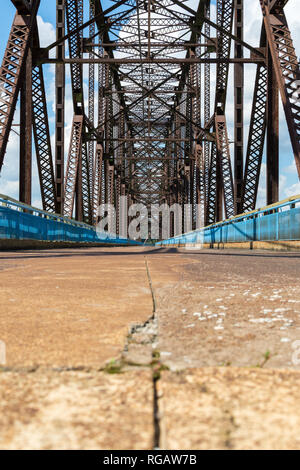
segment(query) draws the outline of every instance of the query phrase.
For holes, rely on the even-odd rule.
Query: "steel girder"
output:
[[[205,158],[202,146],[198,144],[196,146],[195,171],[195,178],[194,182],[195,186],[194,199],[193,203],[194,209],[194,215],[196,228],[204,226],[205,220],[204,221],[205,213],[206,192],[205,181]]]
[[[272,57],[278,85],[280,91],[287,122],[299,177],[300,179],[300,111],[299,88],[300,73],[298,59],[283,8],[287,2],[285,1],[273,1],[270,6],[265,0],[260,0],[264,21],[268,43]]]
[[[72,89],[74,109],[75,114],[84,114],[83,82],[82,64],[71,64],[71,73]],[[67,30],[69,34],[73,31],[78,29],[83,23],[83,0],[65,0],[66,16]],[[83,32],[79,31],[75,34],[70,35],[68,41],[70,58],[81,58],[82,54],[82,48]]]
[[[50,212],[56,212],[57,208],[55,182],[50,135],[48,120],[48,113],[47,109],[43,70],[41,65],[37,65],[33,67],[32,74],[32,92],[33,114],[33,127],[37,160],[40,182],[41,194],[43,206],[43,209]]]
[[[210,85],[211,77],[211,66],[207,62],[204,66],[204,127],[209,126],[209,122],[211,117],[211,83]],[[207,141],[204,144],[204,161],[205,195],[205,211],[206,209],[206,205],[208,189],[209,181],[210,157],[210,145]],[[210,37],[211,29],[209,24],[205,23],[204,33],[206,38]],[[210,19],[210,5],[208,5],[205,14],[206,18]],[[210,54],[208,49],[205,52],[205,57],[209,58]]]
[[[89,64],[89,78],[88,109],[88,115],[90,123],[94,123],[95,119],[95,64]],[[94,166],[94,155],[95,147],[93,141],[88,141],[88,157],[89,179],[89,184],[91,189],[93,186],[94,176],[93,172]],[[92,40],[95,35],[96,31],[95,23],[92,23],[89,28],[89,35]],[[90,0],[90,19],[94,18],[95,12],[94,0]],[[90,52],[88,57],[93,58],[94,56],[92,52]]]
[[[63,214],[64,198],[64,175],[65,167],[64,163],[65,155],[65,96],[65,66],[62,64],[56,64],[55,69],[55,149],[55,179],[57,203],[57,211],[59,214]],[[65,0],[56,0],[56,38],[59,42],[65,34]],[[57,59],[64,59],[65,55],[65,43],[64,42],[57,44],[56,53]]]
[[[210,164],[208,174],[208,178],[209,178],[208,182],[207,193],[208,193],[207,197],[205,217],[205,225],[209,225],[215,222],[216,214],[216,204],[217,182],[217,166],[218,162],[217,155],[217,148],[215,143],[213,143],[211,149]]]
[[[30,14],[32,10],[32,2],[29,1],[31,0],[11,0],[14,5],[16,8],[19,14]]]
[[[77,177],[78,179],[78,172],[79,164],[81,160],[82,156],[82,145],[83,123],[83,115],[75,115],[73,119],[69,152],[66,171],[65,182],[64,213],[64,215],[71,218],[73,217],[75,196]]]
[[[226,168],[228,160],[227,152],[224,154],[216,149],[216,144],[212,144],[211,157],[209,173],[209,177],[206,212],[206,223],[210,224],[222,218],[222,186],[229,194],[225,194],[225,200],[229,201],[233,199],[233,189],[230,185],[226,184],[220,179],[221,175],[217,168]],[[224,115],[226,106],[229,69],[229,64],[225,63],[217,64],[216,81],[215,106],[215,114]],[[222,26],[222,28],[231,33],[233,26],[234,0],[217,0],[217,26]],[[231,49],[231,38],[218,29],[218,43],[217,54],[219,58],[229,58]],[[216,119],[213,123],[216,124]]]
[[[215,110],[216,112],[225,113],[225,110],[227,98],[227,92],[229,72],[229,65],[226,61],[218,64],[217,68],[216,81]],[[217,24],[230,33],[233,28],[234,4],[234,0],[217,0]],[[231,38],[227,35],[217,30],[218,49],[217,56],[221,59],[226,59],[230,57],[231,47]]]
[[[240,214],[242,211],[242,195],[243,187],[244,155],[244,69],[245,67],[243,63],[238,63],[234,65],[234,105],[235,111],[234,122],[234,138],[235,142],[234,153],[234,187],[235,209],[235,214]],[[244,40],[244,0],[235,0],[234,25],[234,33],[240,40]],[[235,40],[235,58],[244,58],[244,48]]]
[[[129,203],[141,202],[149,207],[152,203],[173,202],[191,204],[193,228],[196,222],[196,204],[205,205],[207,224],[221,218],[224,203],[226,217],[230,217],[242,209],[248,211],[255,208],[266,131],[267,99],[270,94],[270,64],[274,67],[283,102],[298,170],[300,175],[299,65],[284,12],[287,0],[261,1],[265,32],[259,49],[245,42],[243,36],[243,0],[217,0],[216,23],[211,16],[210,0],[200,0],[196,11],[180,0],[118,0],[104,12],[100,0],[57,0],[57,40],[43,50],[37,43],[33,47],[32,95],[33,99],[32,119],[41,181],[41,191],[44,208],[73,215],[76,199],[76,217],[91,223],[97,221],[97,205],[111,202],[118,208],[120,194],[126,195]],[[9,134],[27,53],[34,38],[38,1],[12,0],[18,11],[10,37],[1,71],[2,81],[0,112],[0,163],[2,163]],[[53,182],[52,156],[41,63],[52,62],[46,54],[57,46],[56,69],[56,189]],[[245,172],[243,176],[243,72],[243,68],[248,62],[258,64],[246,158]],[[64,175],[64,125],[65,67],[68,62],[71,67],[72,93],[75,113],[66,175]],[[235,68],[235,183],[234,188],[225,114],[228,91],[228,75],[231,62]],[[27,165],[22,171],[22,184],[30,178],[31,147],[24,137],[31,121],[30,115],[21,119],[21,134]],[[88,99],[85,104],[83,93],[83,66],[88,63]],[[213,107],[211,103],[212,62],[216,64],[216,88]],[[21,95],[23,109],[31,109],[23,86]],[[90,4],[90,19],[85,23],[84,7]],[[243,58],[243,47],[252,53],[250,58]],[[69,43],[69,57],[65,57],[65,41]],[[233,59],[230,48],[233,40],[235,44],[235,54]],[[272,133],[269,115],[268,136]],[[232,33],[234,13],[236,29]],[[94,73],[98,66],[98,81]],[[25,86],[32,87],[28,78]],[[95,91],[99,102],[96,108]]]
[[[5,154],[14,114],[21,83],[23,69],[26,62],[27,53],[29,48],[32,37],[32,31],[35,26],[36,16],[39,8],[40,0],[33,0],[30,14],[16,14],[13,22],[0,71],[0,84],[1,88],[0,111],[0,170],[1,170]]]
[[[259,184],[261,167],[263,156],[266,129],[267,107],[267,93],[268,71],[266,65],[259,65],[257,68],[252,110],[250,124],[244,176],[243,184],[242,207],[242,212],[248,212],[254,210],[256,206],[257,196]],[[264,26],[262,32],[260,46],[265,48],[266,44],[266,36]]]
[[[87,150],[87,144],[83,138],[81,141],[82,146],[82,150],[80,154],[81,159],[79,168],[81,169],[79,176],[81,176],[80,183],[81,187],[77,186],[81,193],[78,197],[79,205],[82,203],[82,217],[85,222],[92,223],[92,204],[91,195],[93,163],[90,158],[93,151],[91,144]],[[69,53],[71,58],[80,58],[82,54],[83,31],[79,29],[83,24],[83,0],[65,0],[66,16],[67,30],[69,34],[68,42],[69,44]],[[85,112],[83,86],[83,69],[81,64],[71,64],[71,73],[72,91],[74,111],[75,115],[81,115],[85,116]],[[92,104],[92,98],[89,101],[89,113],[93,115]],[[92,87],[92,78],[91,76],[89,86]],[[82,132],[85,127],[86,122],[84,120]],[[93,6],[92,7],[92,17],[94,13]],[[74,31],[78,32],[71,34]]]
[[[97,144],[96,148],[94,168],[93,192],[93,218],[94,222],[97,222],[98,210],[99,207],[102,202],[101,195],[102,186],[103,166],[103,148],[101,144]]]
[[[58,212],[58,208],[55,181],[54,169],[50,133],[48,115],[43,67],[41,64],[37,64],[33,60],[31,83],[32,95],[31,99],[32,105],[32,125],[35,144],[37,163],[39,175],[41,196],[43,209],[49,212]],[[32,40],[33,51],[39,50],[40,45],[38,27],[36,22],[33,32],[33,42]]]
[[[216,133],[217,158],[220,163],[222,182],[222,187],[224,195],[225,211],[226,220],[227,219],[235,215],[235,210],[232,173],[230,152],[226,120],[225,116],[220,115],[216,115],[216,119],[215,123]]]

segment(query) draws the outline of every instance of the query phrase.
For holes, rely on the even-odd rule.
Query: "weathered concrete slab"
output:
[[[160,397],[159,404],[161,416],[161,445],[163,449],[222,450],[255,449],[259,450],[294,449],[300,449],[300,397],[299,393],[300,381],[300,373],[296,371],[276,371],[256,369],[216,368],[205,368],[207,369],[189,370],[176,373],[164,372],[159,383]]]
[[[164,357],[164,362],[173,369],[183,369],[187,367],[220,366],[224,365],[245,366],[253,366],[262,365],[275,368],[292,368],[299,369],[299,361],[293,361],[295,342],[300,340],[300,259],[298,254],[252,253],[243,251],[223,252],[202,251],[198,252],[181,250],[178,254],[155,254],[148,260],[157,301],[158,331],[158,348]]]
[[[105,373],[69,371],[59,373],[45,370],[32,373],[0,372],[0,449],[69,450],[86,449],[139,450],[152,449],[154,440],[153,421],[153,392],[151,371],[136,371],[123,374],[110,375]]]
[[[161,379],[157,383],[161,397],[158,403],[160,414],[161,447],[168,449],[231,449],[300,448],[299,386],[300,382],[299,362],[300,356],[294,346],[300,339],[300,260],[297,254],[233,251],[223,252],[167,249],[119,248],[106,250],[102,248],[37,252],[0,253],[0,339],[7,344],[7,369],[0,370],[0,448],[11,449],[90,449],[152,449],[155,435],[154,416],[155,409],[152,373],[161,373]],[[120,374],[112,375],[99,371],[112,357],[120,359],[114,367]],[[138,324],[128,336],[128,329],[131,324]],[[153,297],[156,309],[153,317]]]
[[[101,367],[106,361],[121,355],[130,323],[143,323],[151,316],[153,308],[143,252],[139,251],[136,256],[132,256],[128,249],[108,249],[57,250],[41,252],[0,253],[0,277],[1,281],[0,300],[0,339],[7,344],[7,366],[29,366],[34,365],[61,366],[78,366]]]
[[[300,241],[295,240],[293,241],[260,241],[228,243],[202,244],[202,246],[197,246],[197,244],[181,244],[169,245],[169,247],[177,248],[181,248],[188,247],[194,249],[200,248],[201,249],[228,250],[226,249],[233,250],[265,250],[281,252],[300,252]]]

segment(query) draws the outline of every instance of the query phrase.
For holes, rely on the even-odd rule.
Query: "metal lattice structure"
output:
[[[300,178],[300,77],[299,64],[285,14],[286,0],[256,0],[261,9],[262,26],[260,44],[248,44],[244,38],[244,11],[247,0],[200,0],[195,11],[187,0],[113,0],[103,3],[99,0],[56,0],[56,41],[44,48],[40,47],[37,17],[41,0],[10,0],[17,7],[0,72],[0,170],[4,160],[18,98],[21,106],[20,129],[20,201],[31,204],[31,181],[32,135],[35,143],[43,209],[93,224],[98,220],[98,206],[102,203],[114,204],[118,212],[121,196],[127,200],[127,204],[140,203],[150,208],[152,204],[187,204],[191,206],[192,228],[199,222],[208,224],[255,209],[265,147],[267,166],[267,203],[277,202],[279,195],[279,95],[282,101],[298,173]],[[52,149],[47,107],[47,96],[43,68],[44,64],[55,64],[56,71],[55,132],[55,149]],[[249,64],[257,68],[250,122],[245,123],[244,110],[245,69]],[[69,143],[65,141],[66,93],[70,87],[73,104],[73,124]],[[229,93],[233,94],[234,116],[229,123],[226,114]],[[244,127],[249,126],[248,142],[244,142]],[[229,79],[231,67],[234,75],[233,90]],[[117,231],[122,222],[117,219]],[[68,80],[67,68],[72,72]],[[189,217],[183,209],[183,217]]]

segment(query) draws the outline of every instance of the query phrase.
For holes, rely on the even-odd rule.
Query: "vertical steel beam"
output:
[[[267,205],[271,205],[279,200],[279,90],[277,80],[270,48],[268,48],[268,56],[267,61],[268,75],[267,98]]]
[[[205,165],[204,154],[203,149],[201,145],[197,144],[196,147],[195,174],[196,172],[196,198],[195,202],[196,208],[196,229],[204,226],[205,202]]]
[[[224,191],[222,175],[222,159],[223,157],[222,152],[218,147],[216,143],[215,145],[216,161],[216,179],[215,208],[215,218],[210,222],[218,222],[223,220],[223,203]],[[214,160],[212,157],[212,161]]]
[[[55,182],[52,155],[48,117],[44,79],[42,65],[37,65],[33,67],[32,74],[32,92],[33,114],[33,128],[39,176],[43,209],[50,212],[57,212],[56,199]]]
[[[300,179],[300,113],[299,84],[300,76],[298,58],[296,54],[292,39],[283,8],[286,2],[279,0],[272,3],[272,9],[270,12],[270,4],[264,0],[260,0],[268,42],[278,85],[282,100],[293,149],[299,177]]]
[[[218,63],[217,68],[216,86],[215,109],[219,114],[225,114],[229,73],[229,63],[225,61]],[[234,0],[217,0],[217,24],[230,33],[232,32],[234,11]],[[217,50],[217,57],[220,59],[227,59],[230,57],[231,49],[231,38],[220,31],[218,31],[217,37],[218,41]]]
[[[95,217],[99,206],[105,202],[105,172],[104,151],[104,147],[103,142],[97,142],[95,158],[94,181],[94,219],[97,223],[99,221]],[[99,64],[98,67],[98,131],[104,136],[105,105],[106,102],[105,97],[106,75],[107,70],[107,66],[103,64]],[[100,45],[98,52],[99,56],[103,56],[104,51]],[[100,35],[100,42],[102,41],[102,37]]]
[[[256,205],[262,160],[263,156],[266,129],[267,111],[267,101],[268,71],[265,64],[259,64],[257,68],[252,107],[246,157],[243,191],[242,212],[254,211]],[[261,48],[266,49],[266,37],[264,25],[263,24],[260,44]]]
[[[22,80],[20,96],[20,161],[19,184],[19,200],[27,204],[31,205],[32,183],[32,127],[33,121],[32,110],[32,47],[29,47],[27,53],[26,65],[24,69]]]
[[[107,168],[106,166],[107,174],[107,187],[106,185],[107,193],[107,198],[106,196],[107,203],[113,205],[115,201],[115,193],[114,189],[115,177],[115,169],[114,165],[113,165],[108,162],[107,163]]]
[[[65,145],[64,141],[65,133],[64,126],[65,128],[65,66],[62,64],[56,64],[55,77],[55,85],[56,89],[55,96],[56,103],[55,124],[55,178],[57,201],[57,211],[60,215],[63,213],[64,203],[64,161]],[[56,0],[56,37],[58,41],[61,38],[65,35],[65,0]],[[65,42],[61,42],[57,47],[56,52],[56,57],[62,60],[65,56]]]
[[[222,180],[222,163],[219,159],[223,156],[218,152],[215,144],[212,145],[210,166],[206,216],[206,222],[211,223],[222,220],[223,216],[223,192],[224,183]],[[225,116],[229,71],[229,64],[226,60],[217,64],[216,81],[215,108],[215,115]],[[232,33],[234,10],[234,0],[217,0],[217,24],[228,32]],[[220,59],[229,59],[231,51],[231,38],[218,29],[217,56]]]
[[[243,63],[237,63],[234,67],[234,88],[235,114],[234,118],[235,122],[234,137],[235,142],[234,159],[234,187],[235,209],[235,213],[238,214],[242,213],[242,200],[243,180],[244,148],[244,67]],[[235,35],[239,40],[244,40],[244,0],[235,0]],[[243,46],[237,41],[235,41],[235,57],[240,59],[244,57]]]
[[[80,186],[81,195],[79,196],[82,200],[83,220],[85,222],[91,224],[93,223],[91,193],[91,189],[92,189],[91,185],[92,183],[90,179],[89,154],[88,156],[87,144],[83,141],[82,148],[81,171],[80,176],[81,174],[81,188]]]
[[[82,141],[83,119],[83,115],[76,116],[75,114],[73,121],[70,144],[65,181],[64,215],[68,217],[73,217],[76,184],[79,191],[79,198],[77,201],[77,216],[82,218],[82,212],[80,199],[81,189],[81,166]]]
[[[103,164],[103,147],[101,144],[97,144],[96,147],[95,162],[93,186],[93,217],[94,223],[98,222],[97,216],[98,214],[98,209],[101,203],[102,182]]]
[[[82,153],[84,150],[84,145],[81,144],[81,152],[78,157],[78,163],[77,176],[75,190],[75,195],[74,200],[76,201],[75,208],[75,217],[77,221],[83,222],[84,220],[84,206],[83,197],[82,186],[83,174],[82,169],[83,171],[82,158]]]
[[[225,116],[217,115],[216,118],[216,130],[217,148],[218,170],[221,174],[222,188],[222,192],[224,193],[225,213],[226,219],[227,219],[235,215],[234,199],[233,182],[231,165],[231,161],[227,128]],[[219,210],[221,213],[221,208]]]
[[[38,9],[41,0],[33,0],[32,4],[31,15],[26,15],[16,14],[13,22],[0,71],[0,162],[0,171],[2,167],[14,114],[17,101],[26,60]]]
[[[74,109],[74,113],[77,115],[84,114],[83,80],[83,68],[82,64],[74,63],[71,66],[71,72],[72,92]],[[65,5],[67,29],[68,33],[78,29],[83,23],[83,0],[65,0]],[[68,39],[69,53],[70,58],[82,58],[82,44],[83,34],[82,30],[74,34],[71,34]]]
[[[89,64],[89,85],[88,106],[88,110],[89,120],[94,127],[95,115],[95,64]],[[88,143],[88,152],[89,174],[89,180],[90,188],[92,188],[93,184],[94,155],[95,146],[93,140]],[[92,23],[89,28],[89,35],[92,42],[95,35],[96,30],[95,23]],[[94,0],[90,0],[90,20],[95,16],[95,9]],[[93,59],[94,55],[92,51],[89,54],[89,58]]]
[[[264,146],[266,129],[267,109],[267,70],[266,66],[258,66],[256,78],[249,132],[243,188],[243,212],[247,212],[255,210],[257,197]]]
[[[209,178],[208,179],[207,200],[205,218],[205,225],[209,225],[214,223],[216,219],[216,203],[217,197],[216,199],[217,185],[217,150],[216,145],[214,142],[211,147],[211,153],[209,170],[208,174]],[[218,219],[220,216],[220,208],[218,211]]]
[[[116,219],[116,234],[120,234],[120,206],[121,186],[121,176],[119,172],[118,171],[115,180],[115,199]]]
[[[211,71],[211,67],[209,63],[205,63],[204,66],[204,127],[208,126],[208,124],[211,118]],[[204,167],[205,177],[205,193],[206,191],[205,200],[205,210],[206,210],[208,190],[209,182],[210,160],[210,152],[211,150],[209,142],[204,142],[204,161],[205,169]],[[206,22],[204,28],[205,38],[209,38],[211,33],[210,25]],[[210,1],[206,10],[206,18],[210,19]],[[208,48],[205,54],[205,58],[209,58],[210,54]]]
[[[223,62],[217,65],[215,111],[217,114],[224,115],[226,106],[229,71],[229,64]],[[232,32],[234,11],[234,0],[217,0],[217,23],[229,32]],[[224,181],[222,181],[222,163],[219,159],[224,157],[220,150],[217,150],[216,190],[216,221],[219,221],[223,219],[223,201],[224,189],[226,185]],[[231,39],[226,35],[218,31],[218,58],[229,58],[231,50]]]
[[[93,163],[90,168],[88,151],[86,141],[82,140],[81,160],[78,167],[78,179],[77,186],[78,194],[76,200],[78,207],[76,211],[76,217],[80,220],[87,222],[92,223],[92,207],[91,190],[92,184],[90,171],[92,173]],[[82,58],[82,53],[83,31],[77,29],[82,26],[84,14],[84,4],[83,0],[65,0],[65,5],[67,30],[70,35],[68,39],[70,58]],[[74,63],[71,66],[71,76],[72,92],[74,111],[75,115],[80,115],[85,116],[84,110],[85,106],[83,88],[83,68],[82,64]],[[85,123],[83,120],[83,125],[82,132],[84,131]],[[76,33],[70,34],[75,29]]]

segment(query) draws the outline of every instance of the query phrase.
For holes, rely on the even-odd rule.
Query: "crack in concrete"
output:
[[[225,408],[222,410],[224,417],[224,419],[226,423],[224,431],[224,446],[226,450],[231,450],[235,447],[234,446],[232,442],[232,435],[234,431],[235,431],[237,427],[234,416],[229,408]]]
[[[159,449],[161,440],[160,417],[158,383],[160,379],[161,371],[167,368],[160,362],[160,353],[156,349],[157,343],[158,329],[157,304],[150,271],[146,255],[145,257],[145,264],[153,306],[153,311],[151,317],[143,324],[137,324],[131,326],[121,358],[121,369],[129,370],[133,367],[136,368],[151,367],[153,380],[153,424],[154,428],[153,443],[153,449]]]
[[[156,309],[157,305],[156,298],[152,282],[148,261],[146,255],[145,257],[145,261],[146,269],[149,285],[150,290],[151,292],[153,304],[153,315],[154,317],[156,313]]]
[[[38,365],[29,367],[0,367],[0,373],[20,373],[31,374],[39,372],[52,372],[56,373],[71,372],[84,372],[88,373],[93,372],[97,373],[102,372],[110,374],[122,374],[135,369],[144,369],[148,368],[152,371],[153,409],[153,449],[159,450],[162,444],[161,439],[162,435],[161,430],[161,417],[159,383],[161,376],[161,372],[168,369],[161,361],[161,357],[160,353],[157,349],[158,331],[157,302],[153,285],[147,257],[145,255],[145,267],[151,295],[153,308],[151,316],[144,323],[131,325],[128,334],[123,351],[118,359],[111,361],[104,367],[98,368],[79,366],[74,367],[70,366],[53,367],[41,366]]]
[[[0,373],[15,373],[30,374],[38,372],[57,372],[55,373],[72,372],[100,372],[104,370],[103,368],[100,369],[91,367],[81,366],[66,366],[54,367],[40,366],[36,366],[22,367],[0,367]]]

